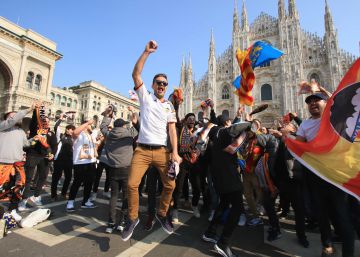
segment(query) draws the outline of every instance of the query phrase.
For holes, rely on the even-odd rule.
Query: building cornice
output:
[[[110,98],[114,98],[120,101],[120,100],[129,104],[131,104],[136,107],[139,107],[139,103],[137,103],[123,96],[104,87],[106,89],[98,88],[97,87],[91,84],[84,85],[82,82],[81,85],[70,87],[68,88],[71,89],[72,89],[75,94],[79,94],[82,91],[93,90],[101,94],[105,95]],[[95,81],[90,81],[93,82]]]
[[[11,31],[6,28],[2,26],[0,26],[0,32],[11,37],[12,38],[14,38],[19,41],[23,43],[32,45],[51,55],[57,60],[61,59],[63,56],[63,55],[44,45],[25,35],[21,35],[14,33],[16,32]]]

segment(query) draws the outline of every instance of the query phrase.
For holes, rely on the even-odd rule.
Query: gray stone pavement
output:
[[[146,220],[146,196],[141,201],[140,216],[141,222],[135,231],[132,239],[127,242],[123,242],[118,231],[111,234],[104,234],[108,215],[108,200],[99,196],[96,201],[97,209],[80,209],[81,197],[79,192],[76,204],[77,209],[72,215],[65,212],[65,201],[51,202],[47,193],[43,199],[45,204],[44,208],[52,209],[52,214],[48,220],[30,229],[19,228],[15,229],[4,238],[0,240],[0,257],[76,257],[89,256],[93,257],[144,256],[153,257],[168,256],[183,256],[187,257],[210,256],[217,256],[211,244],[203,242],[200,238],[208,224],[208,214],[204,213],[200,219],[194,218],[189,210],[181,211],[179,217],[181,224],[175,225],[176,231],[170,236],[163,231],[157,222],[152,231],[148,232],[143,229],[143,224]],[[318,233],[308,233],[311,245],[310,249],[305,249],[297,244],[293,223],[290,219],[282,222],[283,237],[271,244],[265,240],[267,226],[249,227],[237,227],[233,235],[232,244],[234,252],[241,256],[272,256],[276,257],[287,256],[302,256],[306,257],[319,256],[321,252],[320,237]],[[357,252],[355,256],[360,256],[360,244],[357,240],[356,245]],[[337,246],[339,252],[341,247]],[[46,187],[45,191],[50,190]]]

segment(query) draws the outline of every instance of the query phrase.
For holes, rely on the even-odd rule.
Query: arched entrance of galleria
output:
[[[9,91],[12,84],[12,75],[10,70],[6,64],[0,59],[0,113],[3,114],[7,109],[8,104],[10,99],[9,98]]]

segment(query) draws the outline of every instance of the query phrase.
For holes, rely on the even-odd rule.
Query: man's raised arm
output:
[[[134,67],[132,75],[135,86],[134,89],[137,90],[143,83],[141,76],[142,71],[145,63],[147,59],[150,54],[156,51],[157,47],[158,47],[156,42],[153,40],[152,40],[147,43],[147,44],[144,51],[139,58]]]

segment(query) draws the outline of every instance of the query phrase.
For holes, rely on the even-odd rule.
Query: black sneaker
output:
[[[280,229],[271,229],[268,233],[268,235],[267,240],[271,242],[272,241],[276,240],[282,237],[282,233],[281,233]]]
[[[219,239],[220,238],[216,235],[217,234],[212,232],[206,231],[202,236],[202,240],[206,242],[208,242],[216,244]]]
[[[309,248],[309,242],[306,237],[299,237],[298,240],[299,244],[303,246],[305,248]]]
[[[238,255],[233,254],[229,246],[226,245],[221,243],[222,242],[217,242],[214,247],[215,251],[219,254],[224,257],[235,257]]]
[[[164,231],[168,234],[172,234],[173,232],[173,226],[167,217],[162,217],[157,214],[155,214],[156,219],[159,221]]]
[[[126,225],[121,235],[121,239],[124,241],[126,241],[130,239],[133,233],[135,228],[138,224],[139,223],[139,219],[137,218],[136,220],[132,221],[129,219],[127,220]]]
[[[114,224],[116,223],[108,223],[108,225],[105,231],[105,233],[111,234],[117,227],[118,226]]]
[[[154,217],[155,219],[154,215],[149,215],[146,223],[144,227],[145,230],[147,231],[151,231],[155,223]]]

